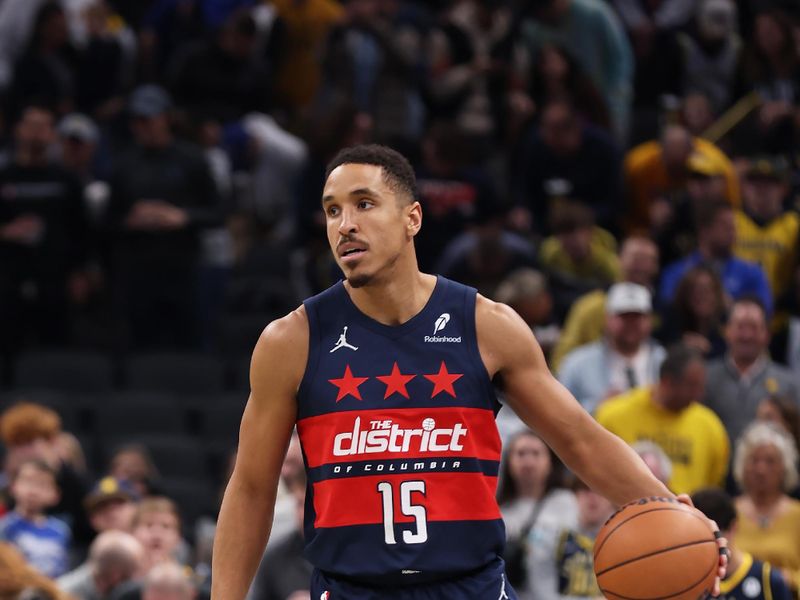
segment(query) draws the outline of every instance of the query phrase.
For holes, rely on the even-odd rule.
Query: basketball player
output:
[[[649,495],[673,497],[629,447],[598,425],[551,374],[531,331],[513,310],[476,294],[475,290],[418,270],[414,241],[423,221],[412,168],[402,155],[382,146],[360,146],[342,151],[329,165],[322,201],[330,247],[346,278],[264,329],[254,351],[251,366],[251,394],[242,420],[238,458],[222,504],[214,548],[212,600],[243,600],[267,539],[283,457],[295,424],[298,429],[308,476],[304,531],[307,557],[315,567],[310,588],[312,600],[353,600],[382,599],[513,600],[517,596],[505,580],[503,563],[504,527],[495,499],[501,444],[494,421],[498,405],[491,382],[503,384],[515,413],[537,430],[574,472],[600,493],[619,505]]]

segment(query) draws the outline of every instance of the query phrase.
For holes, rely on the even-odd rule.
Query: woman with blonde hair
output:
[[[797,460],[798,452],[792,437],[777,425],[765,422],[755,422],[747,428],[737,442],[733,468],[734,477],[743,493],[735,500],[738,517],[737,547],[759,559],[780,568],[787,582],[796,595],[800,579],[800,502],[790,497],[787,492],[798,484]]]

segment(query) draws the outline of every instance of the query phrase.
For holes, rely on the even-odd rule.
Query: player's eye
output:
[[[326,212],[329,216],[334,217],[338,215],[339,213],[339,208],[336,206],[329,206]]]
[[[373,205],[372,201],[365,199],[363,199],[358,202],[358,208],[360,209],[364,209],[372,207]]]

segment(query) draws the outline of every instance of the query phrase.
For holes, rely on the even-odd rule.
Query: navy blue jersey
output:
[[[603,595],[598,586],[593,567],[593,558],[594,538],[573,530],[564,530],[561,535],[557,548],[555,558],[558,577],[558,592],[560,596],[597,598]]]
[[[743,553],[742,562],[736,570],[721,582],[719,600],[791,600],[792,595],[780,572],[772,568],[770,564],[755,560],[751,555]]]
[[[305,516],[306,556],[321,571],[367,584],[397,586],[438,580],[473,572],[496,560],[505,542],[504,525],[495,499],[501,444],[494,419],[499,405],[478,349],[475,327],[476,290],[439,277],[428,303],[418,314],[400,326],[386,326],[359,312],[341,282],[305,302],[310,330],[309,360],[298,393],[298,430],[309,477]]]

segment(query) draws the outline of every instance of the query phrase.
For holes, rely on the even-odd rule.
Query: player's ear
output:
[[[406,227],[409,237],[415,237],[421,228],[422,220],[422,211],[420,203],[418,201],[414,201],[407,206],[405,210],[406,218]]]

